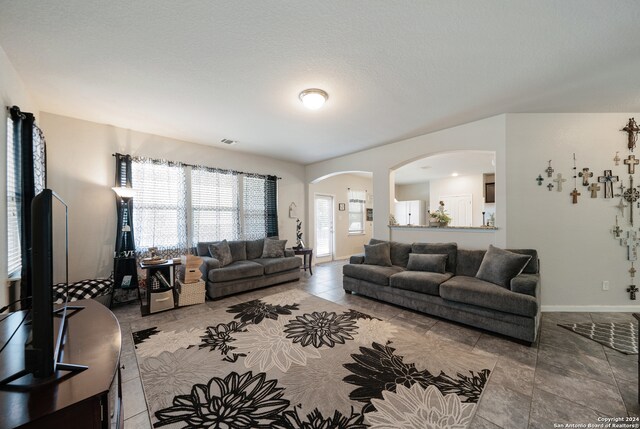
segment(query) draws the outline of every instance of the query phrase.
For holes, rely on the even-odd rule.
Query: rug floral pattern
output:
[[[490,357],[473,355],[439,343],[430,343],[416,333],[367,314],[335,304],[297,290],[293,290],[197,314],[190,317],[133,333],[139,367],[153,426],[157,428],[278,428],[282,429],[439,428],[463,429],[468,427],[495,362]]]

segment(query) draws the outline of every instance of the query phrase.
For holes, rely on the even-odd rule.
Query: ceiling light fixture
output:
[[[457,172],[453,172],[452,175],[453,177],[457,177],[459,174]]]
[[[315,88],[303,90],[299,95],[299,98],[302,102],[305,107],[311,110],[316,110],[323,106],[328,98],[328,94],[323,90]]]

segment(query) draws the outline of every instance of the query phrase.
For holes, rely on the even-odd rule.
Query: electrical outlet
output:
[[[604,291],[608,291],[609,289],[609,281],[603,281],[602,284],[602,290]]]

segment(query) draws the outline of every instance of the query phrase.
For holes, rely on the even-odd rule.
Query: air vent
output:
[[[229,145],[233,145],[237,143],[237,141],[225,138],[221,140],[221,144],[222,143]]]

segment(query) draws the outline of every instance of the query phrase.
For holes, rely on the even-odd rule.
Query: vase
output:
[[[439,222],[439,227],[446,227],[448,226],[448,222]]]

